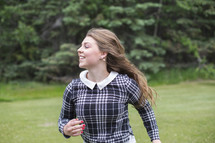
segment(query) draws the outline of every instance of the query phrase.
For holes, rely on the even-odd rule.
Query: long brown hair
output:
[[[141,92],[141,95],[139,99],[139,104],[135,106],[138,106],[136,107],[143,106],[145,103],[145,99],[151,100],[151,104],[155,104],[155,102],[154,93],[157,97],[157,94],[155,90],[148,86],[147,81],[143,73],[139,70],[125,57],[125,53],[124,48],[117,36],[112,32],[109,30],[101,28],[91,28],[86,35],[92,37],[97,43],[100,50],[101,51],[106,52],[108,53],[106,59],[107,66],[107,70],[108,72],[115,71],[122,74],[126,74],[131,78],[135,80],[138,84]]]

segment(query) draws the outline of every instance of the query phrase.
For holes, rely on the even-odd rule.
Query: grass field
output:
[[[0,131],[1,129],[0,138],[0,143],[68,143],[83,143],[82,139],[79,137],[73,137],[69,139],[65,139],[58,131],[57,122],[62,102],[62,96],[65,86],[66,85],[43,85],[36,83],[29,83],[31,84],[22,83],[21,85],[17,84],[8,84],[10,85],[0,84]],[[171,85],[156,86],[155,88],[160,95],[157,101],[157,107],[154,108],[160,132],[162,143],[215,143],[215,81],[197,81],[193,82],[184,82],[179,84]],[[134,108],[130,106],[129,111],[130,115],[129,115],[132,128],[136,137],[137,143],[146,143],[150,142],[141,120],[138,114]]]

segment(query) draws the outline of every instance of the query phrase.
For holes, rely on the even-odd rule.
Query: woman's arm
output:
[[[153,109],[152,108],[149,102],[146,99],[145,104],[143,107],[136,108],[140,115],[143,121],[145,127],[149,136],[151,139],[151,141],[155,141],[160,139],[159,137],[159,133],[157,124]],[[157,143],[156,141],[155,143]]]
[[[157,124],[154,113],[150,104],[146,99],[145,102],[144,106],[136,107],[137,110],[143,121],[145,127],[150,138],[153,143],[159,143],[158,141],[160,140],[159,135],[158,127]],[[127,83],[128,86],[127,91],[128,89],[129,99],[129,103],[134,104],[132,105],[136,105],[138,104],[138,100],[140,96],[140,90],[136,82],[137,81],[132,80],[131,79],[129,83]]]
[[[74,103],[72,101],[72,83],[71,83],[66,87],[63,97],[63,102],[62,106],[61,111],[58,122],[59,131],[67,138],[71,137],[66,135],[64,133],[64,126],[71,120],[76,118],[75,109]]]

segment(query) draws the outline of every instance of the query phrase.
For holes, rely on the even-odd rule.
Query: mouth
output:
[[[85,57],[83,56],[79,56],[79,59],[85,59]]]

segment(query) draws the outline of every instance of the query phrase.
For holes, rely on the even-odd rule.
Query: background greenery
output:
[[[1,132],[0,137],[0,143],[21,143],[25,142],[36,143],[82,142],[80,137],[74,138],[67,140],[58,132],[57,126],[57,122],[62,103],[62,95],[67,83],[79,74],[77,50],[87,31],[93,27],[101,27],[109,29],[117,34],[125,48],[127,56],[138,68],[146,74],[149,84],[154,86],[160,96],[157,101],[157,108],[154,108],[159,127],[162,142],[167,143],[184,143],[188,142],[195,143],[213,143],[215,139],[215,116],[214,112],[215,108],[215,97],[214,80],[199,80],[202,79],[215,79],[215,0],[209,0],[133,0],[23,0],[0,0],[0,128]],[[129,109],[131,124],[138,143],[150,142],[138,114],[131,106]],[[183,82],[181,81],[195,80],[195,82]],[[165,85],[163,84],[174,84],[175,85]],[[40,82],[53,83],[47,84]],[[60,85],[59,82],[65,82]]]
[[[47,82],[52,81],[59,81],[68,82],[69,79],[76,77],[80,70],[77,65],[78,61],[76,51],[88,30],[93,27],[100,27],[107,28],[116,33],[125,47],[128,58],[141,70],[147,75],[148,79],[157,73],[167,71],[170,69],[184,69],[191,68],[204,75],[200,78],[214,78],[215,74],[214,66],[215,60],[215,0],[152,0],[154,1],[146,0],[141,1],[137,0],[56,0],[0,0],[0,80],[3,81],[17,80],[18,79],[43,81]]]
[[[26,83],[19,83],[1,84],[1,86],[8,90],[1,90],[0,97],[7,95],[10,99],[14,99],[14,101],[10,100],[10,102],[0,102],[0,128],[1,132],[0,137],[0,143],[70,143],[68,142],[81,143],[84,141],[79,137],[73,137],[67,140],[58,131],[57,122],[62,104],[62,95],[66,85],[46,85],[33,82]],[[215,99],[214,92],[215,94],[215,80],[211,81],[182,82],[181,84],[154,86],[160,96],[157,100],[157,107],[154,109],[159,128],[161,138],[163,143],[214,143],[215,137],[215,113],[214,115],[215,105],[214,103]],[[149,143],[150,141],[149,137],[148,137],[142,122],[138,113],[132,106],[129,106],[129,117],[137,142],[138,143]],[[42,97],[38,99],[38,95],[45,95]],[[26,96],[31,97],[27,99],[23,100]],[[22,87],[26,87],[24,93]]]

